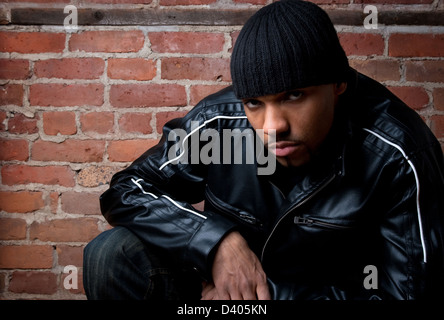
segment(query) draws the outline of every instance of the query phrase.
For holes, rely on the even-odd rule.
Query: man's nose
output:
[[[263,128],[265,134],[270,134],[271,132],[274,134],[279,135],[288,131],[289,129],[289,125],[287,117],[285,112],[278,106],[273,104],[265,105],[265,110]]]

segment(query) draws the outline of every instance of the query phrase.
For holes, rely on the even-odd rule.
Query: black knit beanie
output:
[[[340,82],[345,80],[349,69],[348,60],[344,51],[340,44],[336,31],[326,12],[313,3],[299,0],[282,0],[264,7],[257,12],[246,22],[239,35],[233,50],[231,60],[231,73],[235,94],[240,99],[257,97],[315,85]]]

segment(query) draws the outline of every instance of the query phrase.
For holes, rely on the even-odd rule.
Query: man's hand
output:
[[[244,238],[237,232],[231,232],[221,242],[216,252],[212,269],[213,283],[204,283],[203,287],[202,296],[202,300],[257,300],[269,300],[270,296],[265,273],[262,268],[261,264],[257,257],[250,249]]]

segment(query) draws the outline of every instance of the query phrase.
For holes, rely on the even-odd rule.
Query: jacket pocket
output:
[[[295,216],[293,221],[295,225],[310,226],[317,227],[326,229],[335,230],[349,230],[353,228],[355,224],[351,223],[343,223],[339,224],[339,223],[322,220],[318,218],[307,217]]]
[[[255,217],[249,213],[236,208],[225,202],[220,199],[214,195],[208,187],[207,187],[205,191],[206,199],[209,203],[216,211],[221,213],[230,218],[234,218],[237,221],[260,227],[262,227],[262,223]]]

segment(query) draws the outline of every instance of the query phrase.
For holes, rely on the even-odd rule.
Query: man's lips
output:
[[[274,152],[277,157],[284,157],[288,156],[293,153],[300,147],[300,143],[295,142],[291,141],[281,141],[271,144],[268,145],[268,148]]]

